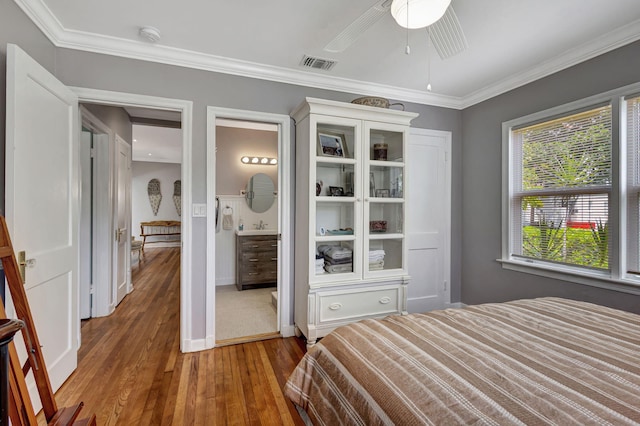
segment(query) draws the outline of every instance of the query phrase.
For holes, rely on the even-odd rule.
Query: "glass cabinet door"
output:
[[[328,122],[312,120],[311,132],[315,132],[316,147],[314,156],[312,148],[311,174],[314,178],[315,192],[311,197],[311,219],[316,221],[313,224],[312,239],[315,243],[315,249],[311,276],[315,282],[325,282],[334,281],[338,278],[343,279],[356,278],[361,275],[361,246],[356,242],[363,236],[360,227],[362,211],[361,202],[362,171],[359,161],[361,157],[361,124],[360,120],[340,119],[336,118]]]
[[[364,170],[369,179],[368,194],[365,198],[364,209],[364,275],[370,277],[397,274],[399,270],[405,270],[405,201],[404,197],[405,183],[404,179],[405,173],[405,141],[408,133],[405,126],[365,124]]]

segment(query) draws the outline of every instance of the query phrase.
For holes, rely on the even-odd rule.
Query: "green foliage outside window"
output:
[[[611,185],[611,108],[606,106],[517,130],[521,156],[521,189],[524,194],[528,191],[551,191],[546,196],[526,195],[521,196],[522,211],[529,211],[529,217],[523,217],[522,256],[601,269],[608,269],[609,264],[608,211],[607,192],[597,192]],[[582,227],[574,227],[570,225],[578,213],[575,204],[586,197],[584,191],[590,187],[599,188],[594,194],[600,194],[602,202],[588,205],[594,210],[579,211],[580,217],[589,217]],[[555,190],[563,191],[560,195],[553,195]]]

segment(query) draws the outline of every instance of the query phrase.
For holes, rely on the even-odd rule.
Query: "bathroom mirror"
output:
[[[266,212],[272,205],[274,201],[274,184],[271,178],[267,175],[263,173],[259,173],[252,176],[249,180],[245,189],[245,198],[248,206],[253,212],[260,213]]]

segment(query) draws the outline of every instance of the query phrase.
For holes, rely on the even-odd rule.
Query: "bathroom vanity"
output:
[[[245,231],[236,231],[236,285],[239,290],[261,286],[262,287],[275,286],[277,283],[277,249],[278,243],[276,230],[247,230]]]

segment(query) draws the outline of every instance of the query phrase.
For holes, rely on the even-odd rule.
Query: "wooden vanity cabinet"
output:
[[[239,291],[251,287],[264,286],[275,286],[277,283],[277,235],[236,235],[236,285]]]

